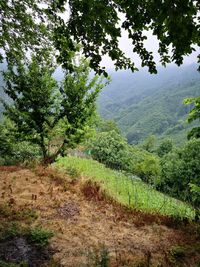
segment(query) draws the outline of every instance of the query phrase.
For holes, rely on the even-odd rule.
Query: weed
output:
[[[35,227],[37,228],[30,228],[27,233],[27,239],[32,243],[33,243],[38,246],[43,247],[48,245],[49,244],[49,240],[52,236],[53,238],[53,233],[49,231],[45,230],[40,227]]]
[[[15,221],[10,222],[2,223],[1,222],[0,231],[0,241],[2,241],[8,239],[13,238],[18,235],[22,233],[20,232],[23,232],[21,227],[19,223]]]
[[[80,173],[78,169],[72,166],[68,166],[65,170],[68,175],[73,179],[78,179],[76,178],[80,177]]]
[[[89,267],[108,267],[110,266],[109,263],[110,262],[109,253],[108,249],[104,246],[106,245],[103,245],[99,248],[101,249],[94,249],[88,250],[87,255],[87,261],[86,266]]]
[[[168,258],[170,262],[174,264],[178,264],[178,262],[182,261],[182,260],[184,257],[186,252],[186,248],[181,246],[175,246],[170,249]]]

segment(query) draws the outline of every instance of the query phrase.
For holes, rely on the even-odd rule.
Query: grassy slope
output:
[[[185,217],[192,218],[194,217],[194,213],[191,207],[182,202],[175,199],[167,196],[155,190],[141,181],[134,179],[128,177],[122,173],[107,168],[103,165],[93,160],[73,157],[69,157],[67,158],[61,158],[53,165],[57,168],[68,172],[72,174],[77,174],[85,176],[92,180],[99,182],[107,194],[116,200],[124,205],[128,206],[147,212],[155,213],[159,213],[163,215],[168,215],[178,217]]]

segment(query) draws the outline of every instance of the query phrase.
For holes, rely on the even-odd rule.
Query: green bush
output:
[[[161,173],[160,161],[157,157],[152,154],[148,153],[143,153],[139,152],[143,155],[141,155],[141,159],[138,163],[134,164],[133,162],[134,169],[133,167],[133,172],[137,175],[144,181],[153,185],[154,185],[159,178]],[[139,154],[138,152],[137,156]]]
[[[191,202],[193,205],[198,206],[200,205],[200,195],[198,193],[191,189],[195,187],[190,185],[195,185],[199,188],[200,184],[200,140],[194,139],[190,141],[182,148],[177,149],[171,152],[162,158],[161,163],[162,168],[161,179],[160,183],[158,184],[158,188],[165,192],[169,193],[170,195],[175,196],[185,201]]]
[[[91,142],[89,146],[90,146],[91,151],[93,158],[103,163],[107,166],[116,169],[130,170],[129,169],[130,154],[128,149],[128,145],[125,139],[119,134],[116,131],[112,130],[113,131],[99,133]]]
[[[93,158],[103,163],[107,166],[114,169],[123,170],[132,174],[135,174],[141,178],[144,182],[154,183],[154,180],[158,178],[160,174],[160,166],[159,159],[157,156],[150,153],[141,148],[134,146],[129,145],[126,140],[119,134],[115,131],[108,132],[103,132],[98,134],[91,142],[90,147]]]
[[[50,238],[53,237],[53,233],[49,231],[45,230],[40,227],[36,227],[36,228],[29,229],[28,234],[27,232],[27,237],[30,242],[42,247],[48,245],[49,241]]]
[[[23,142],[18,143],[13,146],[13,150],[12,152],[14,159],[18,162],[23,162],[32,160],[36,158],[39,158],[41,155],[39,147],[36,145],[31,144],[28,142],[25,141]]]
[[[167,138],[163,140],[160,144],[156,151],[156,152],[160,158],[161,157],[162,157],[172,151],[173,147],[173,143],[171,139]]]
[[[11,221],[13,222],[2,223],[0,227],[0,239],[1,241],[4,240],[11,238],[13,238],[20,234],[21,234],[22,230],[23,231],[21,226],[20,225],[17,221]]]
[[[0,125],[0,165],[12,165],[31,160],[37,158],[41,156],[41,153],[39,147],[26,141],[20,142],[17,137],[13,123],[12,123],[7,119],[5,119]]]

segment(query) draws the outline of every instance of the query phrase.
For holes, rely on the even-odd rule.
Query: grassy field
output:
[[[106,193],[114,199],[124,205],[143,211],[153,213],[159,213],[159,214],[192,219],[194,218],[195,214],[194,210],[188,205],[180,201],[170,197],[157,191],[150,186],[137,179],[131,178],[127,176],[121,172],[113,170],[107,168],[103,165],[94,160],[74,157],[66,157],[64,158],[59,158],[53,166],[60,170],[66,172],[72,176],[83,176],[89,178],[90,180],[98,182]]]

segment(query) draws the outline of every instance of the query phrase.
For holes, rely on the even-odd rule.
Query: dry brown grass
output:
[[[67,177],[50,168],[45,168],[40,166],[35,169],[29,169],[17,167],[8,167],[0,168],[0,205],[7,203],[15,208],[25,206],[36,211],[38,216],[33,225],[41,225],[45,228],[52,230],[55,234],[52,240],[52,246],[56,251],[54,258],[60,261],[63,267],[71,266],[69,267],[87,266],[89,254],[98,254],[102,245],[108,249],[110,257],[110,267],[125,266],[159,266],[158,264],[163,267],[172,266],[168,259],[168,253],[172,246],[191,246],[196,242],[198,237],[191,232],[187,235],[187,226],[175,227],[176,221],[172,221],[171,218],[155,215],[144,214],[138,211],[128,210],[105,196],[98,184],[94,184],[84,179],[84,176],[74,183]],[[200,256],[195,252],[191,259],[184,258],[185,262],[183,266],[194,266],[188,264],[197,262]]]

